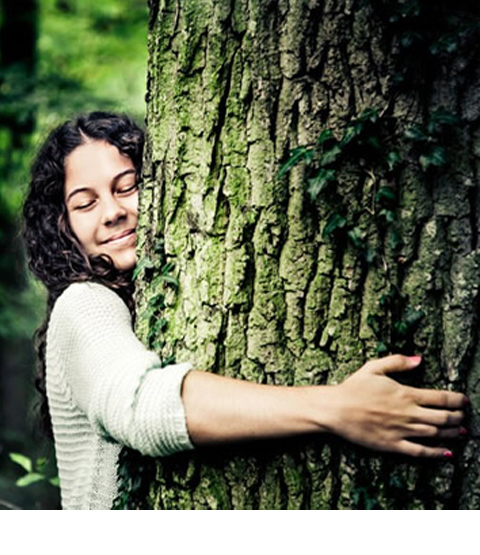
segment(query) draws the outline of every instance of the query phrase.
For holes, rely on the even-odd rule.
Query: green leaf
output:
[[[403,337],[407,335],[408,329],[408,325],[403,321],[399,321],[394,324],[394,327],[398,334]]]
[[[312,200],[316,200],[319,194],[325,189],[329,182],[336,180],[336,170],[329,170],[322,168],[315,177],[308,180],[309,185],[308,188],[308,192]]]
[[[162,275],[164,276],[168,274],[174,270],[175,266],[173,262],[168,262],[167,265],[166,263],[162,269]]]
[[[439,145],[435,145],[429,149],[428,153],[420,156],[419,161],[422,168],[425,172],[430,166],[440,167],[446,164],[447,156],[445,148]]]
[[[337,230],[345,227],[347,221],[344,217],[339,214],[333,214],[329,219],[323,231],[323,237],[327,237]]]
[[[36,461],[36,467],[39,471],[40,470],[45,467],[45,466],[47,462],[47,458],[43,457],[42,458],[38,458]]]
[[[161,276],[162,281],[174,286],[174,287],[178,287],[179,286],[179,282],[177,278],[173,276],[165,275],[166,276]]]
[[[423,142],[428,141],[429,138],[420,127],[416,125],[412,127],[405,130],[404,135],[405,138],[410,140],[414,142]]]
[[[416,325],[419,321],[425,317],[425,312],[424,312],[420,310],[416,310],[410,307],[407,307],[405,311],[404,318],[404,320],[408,326],[410,328]]]
[[[358,227],[355,227],[348,232],[348,236],[356,248],[363,248],[364,246],[364,235]]]
[[[394,250],[398,249],[403,243],[402,237],[401,236],[397,229],[391,228],[390,232],[388,235],[388,244],[391,249]]]
[[[322,144],[333,137],[333,133],[331,129],[326,129],[322,131],[318,139],[317,140],[317,144],[320,145]]]
[[[351,142],[355,138],[360,134],[363,128],[363,123],[359,122],[361,123],[350,124],[347,128],[342,139],[340,144],[341,146],[345,146]]]
[[[368,264],[372,264],[377,257],[377,252],[373,248],[369,247],[365,249],[363,254],[364,254],[365,259]]]
[[[367,317],[367,324],[372,330],[376,336],[378,336],[380,331],[380,320],[378,316],[376,315],[369,314]]]
[[[376,123],[378,119],[379,115],[377,110],[372,108],[366,108],[355,121],[358,122],[362,122],[369,121],[372,123]]]
[[[306,160],[308,164],[313,159],[314,153],[313,149],[309,149],[305,146],[301,146],[294,149],[290,151],[290,157],[280,168],[278,174],[278,179],[282,178],[288,172],[303,159],[307,159]]]
[[[396,196],[395,192],[393,188],[388,186],[381,186],[375,196],[375,201],[382,206],[390,206],[396,203]]]
[[[326,166],[336,161],[339,156],[342,152],[342,149],[337,145],[336,145],[331,148],[325,151],[322,155],[320,161],[320,165],[322,166]]]
[[[36,473],[30,473],[18,479],[14,484],[18,487],[25,487],[37,482],[42,481],[46,479],[43,475]]]
[[[55,477],[48,480],[51,485],[56,487],[60,487],[60,482],[59,477]]]
[[[154,264],[152,260],[151,260],[147,257],[145,257],[140,260],[136,266],[133,273],[132,279],[135,280],[142,270],[146,269],[150,269],[154,268]]]
[[[398,152],[394,151],[390,151],[387,155],[386,160],[388,167],[390,171],[394,169],[401,160],[401,158]]]
[[[438,131],[440,126],[453,126],[458,124],[460,120],[454,113],[448,111],[441,109],[431,114],[427,125],[427,129],[428,133],[433,134]]]
[[[379,213],[379,216],[381,216],[385,218],[385,219],[388,223],[392,223],[395,222],[395,212],[391,210],[386,209],[382,209]]]
[[[14,462],[22,467],[22,468],[28,472],[31,472],[33,467],[32,462],[29,458],[21,454],[17,453],[9,453],[9,458]]]

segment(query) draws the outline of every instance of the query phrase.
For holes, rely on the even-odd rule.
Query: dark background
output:
[[[52,127],[81,112],[102,109],[127,112],[143,124],[147,53],[148,13],[146,0],[0,0],[0,509],[59,509],[59,489],[48,481],[57,475],[52,447],[37,430],[34,406],[38,399],[34,390],[35,360],[32,336],[45,315],[45,292],[43,287],[28,274],[20,235],[22,202],[29,179],[29,168],[36,150]],[[26,469],[32,467],[29,473],[9,456],[17,452],[31,460],[19,459]]]

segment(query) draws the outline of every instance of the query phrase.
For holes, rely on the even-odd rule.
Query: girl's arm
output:
[[[419,365],[421,358],[394,355],[369,362],[340,385],[294,387],[263,385],[215,375],[207,372],[191,371],[184,379],[182,393],[189,435],[193,443],[198,446],[223,442],[282,437],[309,433],[330,432],[363,446],[378,450],[396,452],[414,456],[438,457],[452,455],[445,448],[425,446],[412,442],[410,438],[453,438],[465,432],[460,426],[464,415],[462,410],[468,402],[463,394],[446,391],[424,390],[403,385],[388,377],[389,372],[409,371]]]

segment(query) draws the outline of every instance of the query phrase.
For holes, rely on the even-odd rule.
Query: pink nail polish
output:
[[[447,450],[443,453],[443,456],[447,458],[451,458],[453,457],[453,453],[451,451]]]
[[[463,406],[468,406],[470,405],[470,401],[468,397],[465,397],[464,400],[463,404],[465,405]]]
[[[459,430],[459,434],[462,435],[466,435],[468,434],[468,430],[464,427],[460,427]]]

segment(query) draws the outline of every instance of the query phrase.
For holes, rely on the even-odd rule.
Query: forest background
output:
[[[0,0],[0,509],[50,509],[59,507],[59,488],[48,480],[56,475],[51,447],[36,429],[33,413],[36,397],[34,390],[35,360],[32,338],[34,331],[43,319],[45,310],[45,290],[28,275],[20,233],[22,200],[29,180],[29,168],[37,148],[52,128],[75,114],[93,110],[112,110],[128,112],[140,123],[144,121],[147,53],[148,9],[146,0]],[[18,453],[27,458],[16,457],[12,460],[11,453]],[[31,478],[25,479],[27,468]]]

